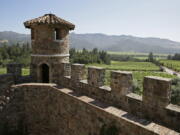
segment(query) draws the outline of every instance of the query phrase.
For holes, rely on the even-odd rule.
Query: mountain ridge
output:
[[[146,53],[150,52],[159,53],[176,53],[180,52],[180,42],[174,41],[167,39],[152,37],[140,37],[129,35],[108,35],[101,33],[88,33],[82,34],[70,33],[70,44],[72,48],[80,49],[85,48],[87,49],[98,48],[102,50],[115,51],[130,52],[128,51],[135,52],[139,52]],[[4,32],[0,32],[0,43],[1,45],[4,40],[4,42],[8,41],[8,44],[19,43],[23,43],[30,42],[30,35],[28,34],[21,34],[16,32],[8,31],[2,31]]]

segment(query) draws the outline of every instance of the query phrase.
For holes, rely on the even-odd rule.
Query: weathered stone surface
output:
[[[49,68],[49,82],[51,82],[58,83],[59,81],[60,71],[58,71],[62,69],[56,64],[67,63],[69,62],[69,30],[66,26],[59,24],[53,25],[41,24],[38,25],[33,25],[32,24],[31,29],[33,29],[33,37],[34,37],[32,41],[32,49],[31,64],[30,68],[31,72],[30,72],[32,77],[35,82],[43,82],[42,77],[42,69],[41,65],[44,64],[46,64]],[[58,40],[55,39],[56,35],[55,36],[56,32],[60,33],[57,35],[61,38]],[[59,70],[56,68],[57,66],[59,69]],[[57,76],[56,74],[57,72]]]
[[[0,113],[2,110],[8,102],[9,102],[11,93],[10,88],[14,83],[14,78],[13,74],[2,74],[4,75],[0,75]]]
[[[155,77],[149,76],[144,78],[144,82],[143,87],[144,85],[143,94],[143,103],[142,101],[143,108],[143,115],[147,118],[158,121],[158,122],[165,121],[166,125],[167,123],[165,117],[167,117],[165,112],[164,110],[166,106],[170,103],[171,85],[171,81],[172,80],[159,77]]]
[[[85,66],[84,64],[72,64],[71,67],[71,79],[76,82],[81,81],[79,80],[84,80],[86,76],[85,77],[86,73]]]
[[[145,104],[149,104],[153,106],[159,105],[157,106],[162,107],[163,107],[167,106],[170,102],[171,92],[171,81],[172,80],[158,77],[153,77],[149,76],[151,77],[146,77],[144,78],[144,82],[143,87],[144,85],[143,94],[143,103]]]
[[[132,74],[131,72],[119,71],[112,71],[111,74],[111,79],[110,83],[112,100],[114,100],[115,103],[120,105],[120,107],[122,107],[126,110],[128,110],[128,106],[126,102],[123,103],[123,101],[127,101],[126,96],[128,93],[132,92]],[[119,100],[119,104],[118,102]]]
[[[8,117],[9,123],[9,129],[10,127],[12,132],[14,129],[19,130],[25,134],[26,133],[33,135],[52,135],[56,134],[67,135],[78,135],[82,134],[87,135],[97,135],[101,134],[105,135],[111,133],[114,135],[120,134],[121,135],[132,135],[136,134],[141,135],[164,135],[169,134],[178,135],[178,133],[174,131],[143,119],[140,119],[131,115],[126,112],[98,101],[86,96],[81,95],[77,95],[71,90],[64,88],[60,89],[56,88],[56,84],[29,84],[19,85],[15,87],[16,94],[20,96],[13,97],[16,101],[14,105],[12,104],[8,107],[16,106],[20,108],[15,112],[19,112],[15,114],[16,120],[11,119],[14,117]],[[20,128],[22,129],[16,128],[20,120],[22,120],[21,116],[26,116],[24,121],[22,121],[23,125],[27,125]]]
[[[142,116],[142,111],[141,113],[142,105],[142,96],[136,95],[138,94],[130,93],[128,94],[127,95],[128,108],[128,112],[129,112],[138,116]]]
[[[96,87],[100,87],[104,85],[105,77],[105,69],[104,68],[94,67],[88,67],[88,84],[93,86]]]
[[[12,64],[7,64],[7,73],[9,73],[13,75],[14,77],[15,83],[17,83],[19,78],[21,77],[22,73],[22,65],[20,64],[14,63],[10,63]]]
[[[110,83],[112,91],[114,94],[115,95],[121,97],[126,95],[131,92],[132,92],[132,74],[131,72],[119,71],[112,71],[111,74],[111,85]]]

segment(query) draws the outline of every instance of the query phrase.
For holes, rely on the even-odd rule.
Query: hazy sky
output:
[[[138,36],[145,37],[155,37],[166,38],[178,41],[180,41],[180,0],[0,0],[0,31],[5,31],[9,30],[22,33],[29,33],[29,30],[24,28],[23,23],[25,21],[33,18],[38,17],[50,12],[55,14],[58,16],[70,21],[76,25],[74,32],[79,33],[102,33],[114,35],[121,35],[121,34]]]

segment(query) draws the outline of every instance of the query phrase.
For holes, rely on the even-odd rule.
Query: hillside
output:
[[[133,52],[138,52],[147,53],[151,52],[158,53],[175,53],[180,52],[180,42],[177,42],[166,39],[154,38],[144,38],[126,35],[116,35],[118,36],[112,35],[107,35],[98,33],[90,34],[81,34],[71,33],[70,36],[70,44],[72,48],[83,49],[81,48],[91,49],[96,47],[100,49],[111,51]],[[30,36],[26,34],[21,34],[9,31],[4,31],[6,32],[0,32],[0,44],[7,43],[11,45],[11,44],[19,42],[22,43],[31,41],[30,40]]]
[[[18,43],[25,43],[30,41],[30,36],[26,34],[20,34],[15,32],[9,31],[2,31],[4,32],[0,32],[0,44],[5,43],[7,43],[11,45],[11,44]]]
[[[101,34],[78,34],[72,33],[71,36],[71,46],[76,48],[80,49],[83,47],[88,48],[90,49],[94,47],[98,47],[98,48],[110,51],[114,51],[131,52],[138,52],[147,53],[151,52],[158,53],[173,53],[180,52],[180,43],[166,39],[154,38],[143,38],[131,36],[123,35],[117,36]]]

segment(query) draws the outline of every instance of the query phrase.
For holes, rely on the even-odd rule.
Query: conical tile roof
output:
[[[44,14],[46,15],[30,20],[29,20],[25,22],[24,23],[25,27],[27,28],[31,28],[31,26],[38,24],[59,24],[67,26],[70,30],[73,30],[75,27],[75,25],[61,18],[60,18],[53,14]]]

